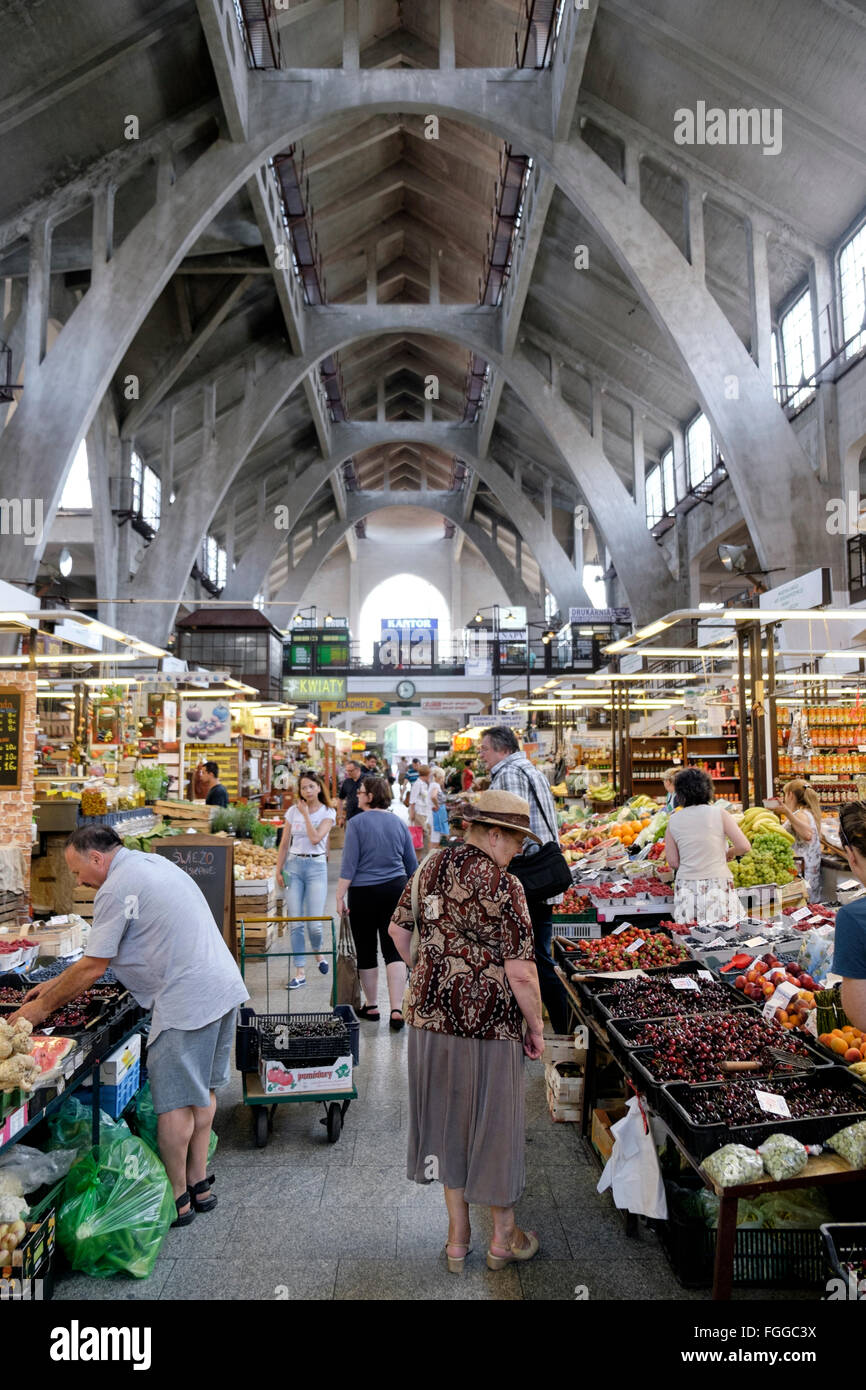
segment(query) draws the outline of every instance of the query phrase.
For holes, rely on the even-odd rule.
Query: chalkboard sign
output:
[[[151,841],[151,850],[167,858],[192,877],[203,894],[226,943],[237,959],[235,931],[233,856],[234,838],[196,834],[189,834]]]
[[[22,768],[22,692],[13,689],[0,688],[0,788],[19,788],[21,784]]]

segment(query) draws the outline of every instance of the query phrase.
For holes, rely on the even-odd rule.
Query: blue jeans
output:
[[[286,914],[289,918],[321,917],[324,910],[328,885],[328,872],[326,859],[324,855],[313,858],[306,858],[289,855],[283,871],[286,888],[285,902]],[[294,972],[305,968],[305,958],[302,953],[305,946],[305,927],[308,928],[311,949],[316,953],[321,953],[323,934],[323,921],[293,924],[291,931],[291,946]]]

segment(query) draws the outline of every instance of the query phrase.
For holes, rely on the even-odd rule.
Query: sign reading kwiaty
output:
[[[312,701],[341,701],[346,699],[347,681],[345,677],[320,676],[296,676],[283,679],[283,694],[285,699],[293,701],[297,700]]]
[[[378,646],[378,661],[380,666],[393,668],[413,666],[432,666],[435,662],[438,637],[438,619],[383,618],[381,624],[381,634]]]

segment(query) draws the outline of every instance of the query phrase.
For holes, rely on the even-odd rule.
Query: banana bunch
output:
[[[784,828],[779,818],[770,810],[762,806],[750,807],[739,817],[734,817],[745,835],[751,841],[759,834],[771,832],[784,838],[787,843],[791,844],[795,843],[795,837]]]
[[[612,802],[616,794],[613,785],[609,782],[590,789],[590,797],[594,800],[603,802],[607,801]]]
[[[568,787],[564,781],[560,784],[551,786],[552,795],[556,797],[565,797],[569,795]]]
[[[657,803],[651,798],[643,794],[630,798],[628,804],[635,808],[648,807],[655,811],[657,809]]]

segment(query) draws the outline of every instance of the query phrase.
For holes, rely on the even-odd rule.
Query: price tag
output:
[[[671,985],[676,989],[681,990],[692,990],[700,992],[700,986],[696,978],[690,977],[678,977],[670,980]]]
[[[641,938],[638,938],[627,947],[625,949],[625,954],[630,954],[635,952],[645,944],[645,939]]]
[[[27,1103],[13,1113],[10,1118],[10,1137],[14,1136],[23,1129],[27,1121],[28,1108]]]
[[[765,937],[758,936],[745,940],[743,945],[749,948],[754,948],[758,946],[768,944]]]
[[[764,1112],[782,1118],[791,1118],[789,1107],[784,1097],[756,1089],[755,1097],[759,1105]]]
[[[829,926],[833,925],[831,920],[819,914],[816,914],[809,917],[807,924],[811,925],[822,926],[828,925]]]
[[[612,931],[611,935],[616,936],[629,929],[633,924],[626,921]]]
[[[718,937],[711,941],[703,944],[698,948],[704,951],[712,949],[725,947],[728,944],[723,937]]]
[[[811,911],[809,907],[802,907],[791,914],[791,920],[795,922],[803,920],[811,916]]]
[[[699,979],[705,980],[710,983],[714,983],[714,977],[709,971],[703,970],[699,970],[697,973]]]

